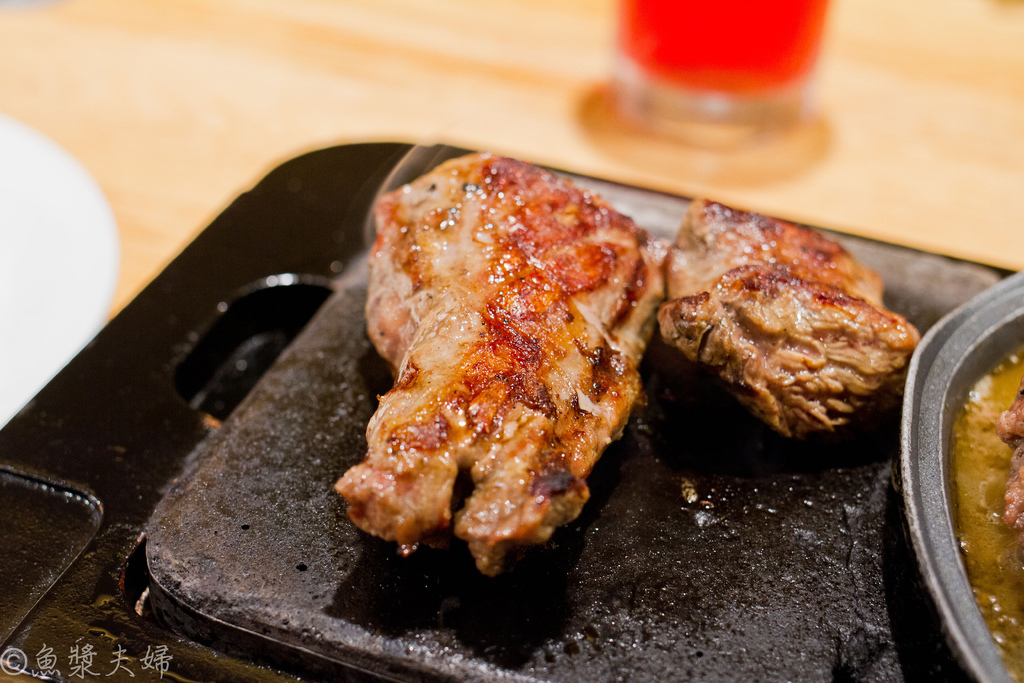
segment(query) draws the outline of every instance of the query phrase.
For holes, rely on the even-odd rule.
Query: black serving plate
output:
[[[19,570],[0,574],[15,599],[0,599],[0,632],[9,665],[37,669],[49,649],[59,678],[72,674],[72,656],[88,646],[95,655],[90,671],[103,678],[120,656],[137,676],[118,671],[107,680],[141,680],[161,673],[182,680],[396,679],[419,680],[905,679],[963,674],[947,650],[902,532],[899,500],[890,486],[891,464],[899,449],[897,422],[843,446],[799,444],[776,437],[700,376],[675,373],[668,351],[655,342],[643,367],[649,401],[590,477],[592,497],[581,516],[501,578],[479,577],[464,547],[397,558],[392,546],[354,530],[331,484],[363,454],[365,424],[389,378],[366,339],[362,314],[369,208],[378,191],[409,179],[461,150],[385,143],[337,147],[306,154],[277,168],[230,206],[0,433],[1,551],[21,554]],[[996,270],[868,240],[840,238],[887,279],[887,302],[923,329],[1006,274]],[[573,175],[656,234],[672,235],[688,202],[682,198]]]
[[[907,522],[925,582],[943,620],[945,634],[958,661],[979,681],[1012,681],[979,609],[962,560],[958,535],[954,528],[950,445],[954,424],[974,384],[1020,347],[1024,336],[1024,273],[1018,273],[997,284],[946,317],[925,336],[910,366],[904,405],[899,480],[905,502]]]

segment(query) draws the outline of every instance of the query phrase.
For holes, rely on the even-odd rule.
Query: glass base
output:
[[[782,132],[798,124],[813,119],[815,110],[810,84],[810,79],[769,93],[750,94],[695,90],[649,76],[628,58],[619,56],[614,71],[613,95],[616,107],[621,115],[635,124],[661,134],[698,146],[716,148],[734,147]]]

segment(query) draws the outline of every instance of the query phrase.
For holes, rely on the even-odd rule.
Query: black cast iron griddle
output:
[[[221,429],[198,447],[185,474],[158,507],[150,522],[147,553],[154,607],[166,622],[195,639],[327,675],[362,672],[400,680],[651,680],[725,677],[743,679],[897,678],[902,668],[890,605],[899,604],[898,576],[885,578],[885,519],[891,463],[899,445],[894,423],[874,436],[840,446],[805,445],[777,438],[699,374],[668,376],[669,351],[654,348],[644,375],[650,404],[632,420],[624,438],[605,454],[589,481],[593,494],[581,517],[523,560],[510,574],[493,579],[479,576],[464,546],[445,551],[422,550],[409,559],[397,558],[395,547],[358,531],[345,517],[345,505],[331,488],[338,476],[365,456],[364,427],[391,380],[364,333],[365,271],[353,261],[334,294]],[[854,248],[890,281],[890,303],[924,328],[968,294],[996,281],[994,275],[901,249],[859,242]],[[671,235],[685,210],[685,200],[579,178],[654,232]],[[431,148],[412,151],[385,185],[392,188],[459,150]]]
[[[653,344],[644,366],[649,405],[632,420],[623,439],[607,451],[589,481],[593,494],[581,517],[501,578],[480,577],[464,547],[397,558],[394,547],[353,529],[331,485],[363,453],[365,424],[390,378],[364,336],[362,259],[372,234],[367,213],[379,189],[408,180],[459,149],[368,143],[316,151],[285,163],[236,200],[0,433],[0,560],[19,554],[18,563],[0,562],[0,642],[26,653],[30,671],[46,647],[59,656],[57,679],[68,679],[70,648],[92,646],[98,655],[92,668],[103,681],[158,680],[142,663],[145,652],[162,647],[170,680],[269,681],[382,677],[403,680],[905,679],[958,676],[917,578],[889,477],[898,442],[895,422],[869,438],[840,446],[801,445],[774,437],[701,376],[679,375],[664,348]],[[845,243],[886,277],[889,303],[923,328],[1006,273],[885,244],[844,237]],[[579,177],[654,233],[673,233],[686,199]],[[105,677],[114,648],[122,648],[135,674]],[[206,415],[228,419],[218,431]]]

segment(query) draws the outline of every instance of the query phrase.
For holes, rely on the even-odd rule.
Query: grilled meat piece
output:
[[[1005,495],[1004,522],[1018,533],[1018,543],[1024,547],[1024,379],[1023,377],[1015,401],[999,418],[996,425],[996,434],[1014,450],[1010,465],[1010,472]]]
[[[904,318],[883,308],[881,278],[858,262],[840,246],[817,232],[785,222],[703,200],[692,202],[667,261],[668,299],[658,314],[662,337],[686,356],[718,375],[741,403],[781,435],[799,438],[867,425],[899,404],[908,361],[919,339],[918,332]]]
[[[663,260],[668,245],[655,240],[596,196],[552,173],[516,160],[483,154],[455,159],[380,199],[376,208],[377,236],[370,258],[370,287],[367,311],[369,334],[398,377],[367,427],[367,459],[344,474],[335,487],[349,502],[349,517],[363,530],[397,543],[406,556],[420,543],[444,547],[452,533],[467,542],[481,572],[490,576],[505,570],[525,546],[545,542],[556,528],[576,518],[589,495],[585,480],[604,448],[620,434],[642,390],[637,367],[654,325],[657,307],[664,297]],[[453,495],[460,472],[469,474],[473,489],[453,518]]]

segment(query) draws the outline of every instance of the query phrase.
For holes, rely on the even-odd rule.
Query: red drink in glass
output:
[[[724,123],[729,129],[725,137],[743,138],[797,121],[807,112],[806,88],[816,60],[826,12],[827,0],[621,0],[616,88],[622,111],[659,127],[698,125],[702,130],[688,130],[699,135],[715,123]]]

